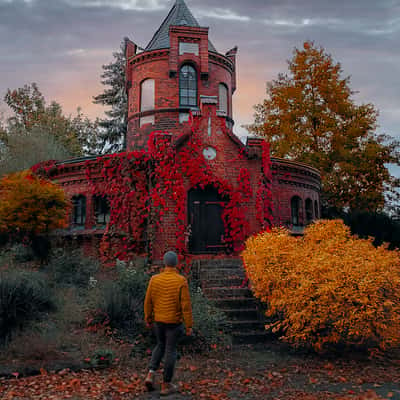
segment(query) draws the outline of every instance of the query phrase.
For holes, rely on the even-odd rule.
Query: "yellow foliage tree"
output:
[[[6,234],[20,238],[24,237],[31,240],[36,235],[46,234],[55,229],[65,227],[67,222],[67,217],[69,206],[69,202],[66,198],[64,191],[54,183],[45,180],[35,175],[30,171],[24,171],[5,176],[0,181],[0,232]]]
[[[275,156],[305,162],[318,169],[321,173],[324,205],[339,211],[345,209],[371,211],[382,210],[385,203],[385,197],[395,203],[398,198],[399,179],[391,175],[387,167],[389,163],[400,165],[399,142],[388,136],[376,133],[378,112],[372,104],[357,105],[354,100],[349,78],[342,76],[341,66],[321,47],[316,46],[313,42],[306,41],[300,49],[295,48],[292,59],[288,62],[288,74],[278,74],[278,78],[267,85],[267,98],[260,104],[255,107],[255,123],[248,127],[251,133],[264,137],[271,145],[271,154]]]
[[[269,306],[266,316],[273,317],[275,322],[265,327],[283,334],[282,339],[296,346],[309,346],[319,352],[349,348],[385,351],[400,345],[400,254],[398,250],[390,251],[384,246],[375,248],[370,240],[366,240],[353,236],[341,220],[320,220],[307,228],[303,238],[294,238],[283,228],[273,228],[271,232],[260,234],[247,239],[246,248],[242,254],[254,295]]]

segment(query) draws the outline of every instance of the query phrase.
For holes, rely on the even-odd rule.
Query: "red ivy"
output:
[[[127,260],[139,252],[144,251],[152,253],[151,247],[144,248],[144,242],[151,246],[156,230],[162,233],[164,217],[170,213],[174,214],[176,230],[176,249],[179,254],[187,257],[186,224],[187,182],[192,188],[199,187],[214,186],[223,199],[228,199],[223,204],[224,210],[222,216],[225,227],[225,241],[234,252],[241,251],[244,242],[249,233],[249,226],[246,216],[248,212],[248,204],[253,196],[249,169],[240,168],[237,178],[236,185],[215,176],[211,167],[201,154],[204,144],[198,134],[200,119],[191,115],[190,122],[192,132],[184,146],[179,151],[175,148],[171,134],[161,131],[155,131],[149,136],[147,150],[122,153],[100,157],[95,161],[87,161],[86,166],[86,176],[92,186],[94,194],[108,196],[112,214],[101,244],[101,248],[105,261],[117,258]],[[268,145],[264,142],[262,161],[263,181],[259,183],[256,198],[257,218],[264,229],[272,223],[270,196],[271,171]],[[238,159],[244,159],[241,151]]]

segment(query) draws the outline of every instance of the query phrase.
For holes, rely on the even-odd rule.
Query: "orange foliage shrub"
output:
[[[388,350],[400,345],[400,251],[388,251],[384,246],[376,248],[372,245],[371,240],[364,240],[351,235],[349,228],[340,220],[321,220],[306,228],[304,238],[295,238],[282,228],[275,228],[269,233],[263,233],[249,238],[246,243],[246,249],[242,254],[253,292],[257,298],[266,303],[268,307],[267,316],[274,317],[277,321],[265,327],[283,333],[282,339],[297,346],[310,346],[319,352],[348,348],[367,349],[372,352]]]
[[[19,236],[26,236],[30,238],[36,235],[45,234],[57,228],[62,228],[66,226],[66,219],[69,208],[69,202],[66,198],[63,190],[56,185],[35,175],[30,171],[24,171],[5,176],[0,181],[0,232]]]

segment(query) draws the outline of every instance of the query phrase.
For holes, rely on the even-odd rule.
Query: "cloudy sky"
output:
[[[379,131],[400,138],[400,0],[186,0],[188,6],[201,25],[210,27],[210,37],[217,50],[223,53],[238,44],[238,88],[234,100],[234,115],[236,122],[236,133],[240,136],[247,134],[240,126],[253,120],[253,105],[259,103],[265,95],[266,82],[275,78],[279,72],[285,72],[294,47],[300,47],[305,40],[312,40],[323,47],[341,64],[345,75],[351,75],[351,86],[357,93],[356,102],[372,102],[380,111]],[[66,113],[73,113],[79,105],[89,117],[101,116],[104,107],[92,104],[92,97],[102,91],[100,80],[102,65],[112,61],[112,52],[117,50],[123,37],[127,36],[139,45],[145,47],[173,4],[175,0],[0,0],[0,98],[4,96],[6,89],[20,87],[27,83],[36,82],[48,101],[55,100],[62,105]],[[0,110],[6,111],[5,103],[0,103]],[[400,177],[400,168],[391,170]]]

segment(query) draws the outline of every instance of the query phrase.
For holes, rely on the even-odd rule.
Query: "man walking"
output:
[[[146,294],[144,305],[145,320],[148,327],[153,326],[157,341],[157,344],[152,353],[149,371],[145,381],[145,384],[148,390],[153,390],[155,382],[155,373],[156,372],[165,353],[163,381],[161,385],[160,395],[167,395],[173,392],[174,389],[171,383],[174,371],[177,354],[176,348],[178,341],[184,330],[183,321],[186,327],[186,335],[190,336],[192,333],[192,312],[191,303],[187,279],[179,274],[176,268],[178,262],[178,258],[175,252],[170,251],[164,254],[164,261],[165,269],[159,274],[152,277],[149,283]]]

